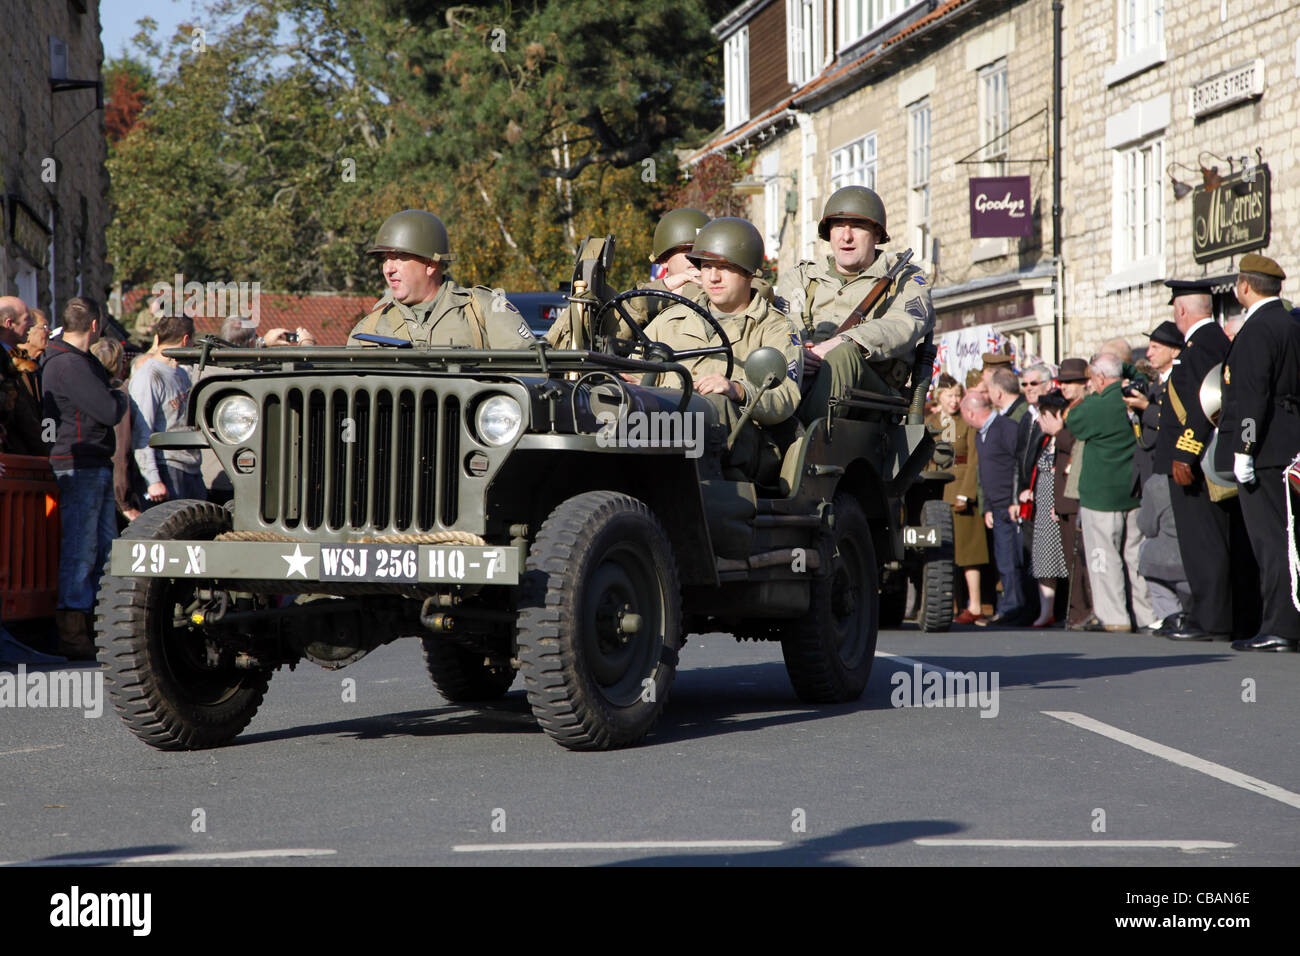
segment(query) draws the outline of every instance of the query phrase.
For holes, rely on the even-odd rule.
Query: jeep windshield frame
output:
[[[390,370],[421,370],[452,374],[499,373],[551,376],[594,371],[675,375],[682,385],[677,411],[684,412],[694,392],[693,377],[680,363],[627,357],[590,350],[559,350],[542,340],[524,349],[478,349],[458,347],[406,348],[328,346],[256,348],[231,346],[214,337],[201,337],[197,347],[166,349],[163,354],[181,363],[196,366],[200,372],[207,367],[263,369],[277,367],[286,371],[305,371],[319,368]]]

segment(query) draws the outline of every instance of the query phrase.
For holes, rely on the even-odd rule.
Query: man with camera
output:
[[[1104,631],[1126,631],[1151,625],[1154,619],[1145,582],[1137,573],[1138,548],[1142,538],[1135,515],[1140,502],[1133,494],[1131,480],[1135,438],[1122,391],[1123,360],[1118,356],[1104,352],[1093,359],[1089,383],[1092,393],[1066,412],[1066,423],[1077,440],[1085,441],[1079,485],[1080,518],[1096,615]]]

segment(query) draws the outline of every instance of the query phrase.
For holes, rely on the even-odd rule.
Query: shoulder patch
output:
[[[789,332],[789,339],[792,345],[796,347],[800,347],[801,343],[800,338],[797,332]]]
[[[912,280],[918,285],[925,286],[926,282],[923,276],[919,271],[912,276]]]
[[[527,322],[522,321],[516,331],[522,339],[529,339],[533,338],[532,333],[528,326]]]

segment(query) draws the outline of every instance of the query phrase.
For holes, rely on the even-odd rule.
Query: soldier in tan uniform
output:
[[[816,375],[798,412],[806,423],[825,415],[829,398],[849,387],[897,393],[909,378],[917,347],[933,328],[935,319],[929,287],[919,267],[908,264],[872,312],[857,326],[841,335],[835,332],[895,261],[876,247],[889,241],[884,204],[876,193],[859,185],[838,189],[827,202],[819,226],[819,236],[830,243],[832,255],[820,262],[803,261],[796,267],[794,283],[787,291],[792,316],[801,321],[809,362],[805,373]]]
[[[711,221],[698,235],[689,259],[700,269],[702,287],[708,299],[708,309],[727,335],[735,362],[732,377],[727,379],[725,355],[708,355],[679,360],[691,373],[696,391],[710,400],[719,410],[719,419],[730,430],[750,403],[755,403],[752,419],[729,450],[723,465],[747,478],[764,478],[780,461],[777,445],[799,402],[799,378],[802,362],[798,333],[788,317],[751,286],[752,275],[761,265],[764,244],[757,228],[743,219],[727,217]],[[676,351],[710,347],[722,343],[715,330],[696,313],[682,304],[671,304],[644,329],[647,337]],[[742,363],[751,352],[764,345],[780,350],[788,362],[786,379],[756,398],[759,386],[746,380]],[[755,424],[766,427],[761,435]]]
[[[698,232],[710,221],[707,213],[691,208],[679,208],[666,213],[660,220],[654,233],[650,260],[662,272],[658,277],[636,288],[672,292],[706,306],[709,300],[700,284],[700,270],[689,259]],[[673,303],[669,300],[655,297],[630,298],[622,306],[641,329]],[[571,320],[568,314],[560,315],[545,336],[556,348],[572,348]],[[751,278],[751,287],[770,302],[776,301],[772,285],[756,275]],[[635,335],[621,316],[616,316],[618,327],[617,336],[626,340],[634,339]]]
[[[376,344],[357,339],[358,332],[411,341],[415,347],[465,346],[475,348],[506,349],[525,348],[536,341],[523,317],[504,297],[485,287],[463,288],[446,275],[446,265],[455,259],[450,253],[446,228],[438,217],[422,210],[406,209],[385,220],[367,253],[381,257],[381,268],[389,290],[353,329],[346,344],[353,347]]]

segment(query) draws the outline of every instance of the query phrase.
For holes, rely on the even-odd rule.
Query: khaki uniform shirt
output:
[[[436,347],[457,346],[497,349],[524,349],[536,340],[523,317],[504,297],[497,297],[486,287],[464,288],[448,278],[441,284],[435,297],[430,301],[409,306],[396,301],[389,292],[377,302],[373,310],[356,325],[350,334],[347,345],[352,347],[374,345],[354,338],[358,332],[409,340],[416,347]]]
[[[735,362],[731,380],[741,382],[746,394],[741,407],[747,407],[757,393],[759,383],[751,383],[744,377],[743,362],[752,351],[764,345],[779,349],[787,360],[787,376],[760,397],[752,417],[757,424],[776,425],[793,415],[800,400],[799,377],[802,367],[802,351],[797,330],[789,318],[760,294],[754,294],[744,312],[731,315],[721,314],[709,307],[730,341]],[[673,304],[651,322],[645,331],[648,337],[675,350],[688,350],[720,345],[722,341],[712,327],[700,316],[682,304]],[[680,362],[697,381],[709,373],[726,373],[726,355],[719,354],[684,359]],[[661,375],[656,384],[670,386],[678,382],[675,376]]]
[[[869,353],[868,360],[888,383],[897,387],[908,379],[917,347],[934,327],[935,319],[929,286],[920,268],[909,263],[870,314],[858,325],[845,334]],[[870,291],[875,281],[885,275],[896,258],[882,252],[865,270],[853,277],[845,277],[836,270],[832,257],[819,262],[803,261],[796,267],[794,283],[785,293],[792,305],[791,314],[802,324],[805,341],[818,343],[831,336]]]

